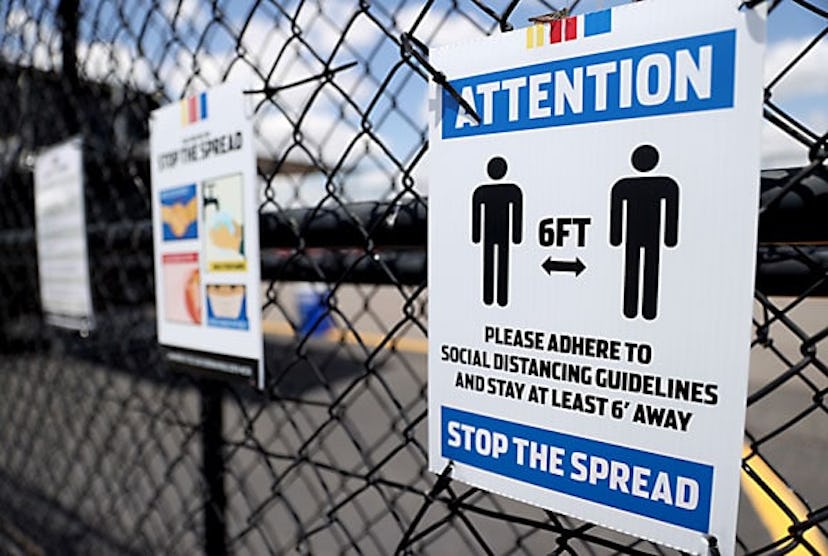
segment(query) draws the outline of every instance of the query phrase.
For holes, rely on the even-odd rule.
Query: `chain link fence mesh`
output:
[[[669,549],[455,483],[435,494],[436,477],[427,471],[425,218],[427,211],[427,84],[436,71],[423,55],[428,46],[524,27],[527,18],[566,7],[542,1],[272,0],[6,0],[0,10],[0,327],[0,552],[32,554],[54,553],[415,554],[663,554]],[[828,8],[815,0],[770,0],[765,149],[752,363],[743,471],[743,491],[737,549],[746,554],[823,550],[828,504],[828,481],[824,475],[828,320],[824,213],[828,197],[826,87]],[[268,388],[262,393],[243,386],[210,384],[165,370],[155,340],[147,119],[151,109],[229,79],[246,83],[254,110],[262,222],[264,314]],[[36,150],[75,135],[84,139],[88,235],[97,330],[85,337],[44,325],[40,311],[33,206],[32,165]],[[311,291],[323,304],[309,317],[296,302]],[[782,529],[763,527],[768,511],[781,515]],[[605,2],[574,1],[573,10],[604,8]]]

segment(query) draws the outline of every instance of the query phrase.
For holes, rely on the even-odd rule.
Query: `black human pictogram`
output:
[[[668,247],[675,247],[678,241],[679,189],[677,182],[666,176],[642,175],[620,179],[611,188],[610,227],[610,244],[617,247],[625,242],[623,314],[628,318],[637,318],[639,307],[639,292],[641,296],[641,313],[644,319],[653,320],[657,315],[659,276],[659,262],[661,249],[662,205],[664,203],[664,232],[663,243]],[[641,145],[634,150],[631,158],[632,166],[641,173],[647,173],[654,169],[660,160],[658,150],[650,145]],[[643,265],[643,279],[639,285],[639,274]],[[626,221],[625,238],[622,234],[622,225]]]
[[[494,301],[495,286],[497,290],[497,304],[502,307],[508,305],[509,257],[510,243],[520,244],[522,240],[522,226],[523,196],[521,188],[513,183],[504,183],[498,182],[506,175],[508,167],[506,160],[497,156],[490,159],[487,165],[487,175],[496,182],[479,185],[475,190],[472,199],[472,239],[474,243],[483,242],[483,303],[490,306]]]

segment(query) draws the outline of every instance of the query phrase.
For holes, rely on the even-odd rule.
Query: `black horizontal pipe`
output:
[[[262,280],[360,283],[419,285],[427,283],[427,262],[425,250],[395,250],[369,255],[363,252],[322,251],[301,254],[284,251],[262,254]],[[796,296],[806,293],[816,296],[828,296],[828,246],[819,245],[783,246],[759,246],[757,253],[756,289],[767,295]]]
[[[427,272],[425,250],[397,249],[370,253],[360,251],[314,250],[303,253],[284,251],[270,251],[262,254],[262,281],[287,281],[343,283],[414,285],[425,284]]]
[[[425,200],[413,199],[403,203],[373,202],[260,213],[260,235],[262,254],[262,279],[269,281],[305,281],[421,285],[426,279],[427,204]],[[828,268],[828,170],[823,166],[792,184],[791,179],[801,170],[797,168],[762,172],[762,206],[771,206],[761,212],[758,235],[760,247],[757,256],[757,288],[769,295],[795,295],[812,286],[816,295],[828,295],[825,284],[817,284]],[[145,302],[153,299],[152,227],[149,219],[135,222],[93,222],[89,227],[89,250],[94,295],[103,305]],[[36,248],[32,229],[0,231],[0,259],[20,277],[26,277],[6,286],[21,294],[37,285],[35,266]]]
[[[801,168],[762,171],[760,207],[768,207],[760,213],[758,239],[760,244],[780,244],[803,243],[807,244],[828,243],[828,167],[824,165],[815,168],[811,174],[791,182]]]
[[[324,248],[328,249],[425,248],[427,237],[427,199],[413,199],[402,203],[368,202],[264,212],[260,214],[260,245],[263,250],[272,248],[295,249]],[[774,200],[772,208],[762,212],[759,220],[758,239],[760,244],[828,244],[828,168],[822,165],[793,185],[790,180],[800,168],[762,171],[761,193],[762,207]],[[96,222],[89,226],[90,238],[105,247],[129,246],[134,250],[151,248],[151,224],[147,219],[134,222]],[[25,242],[32,235],[30,230],[16,231],[0,232],[0,244]],[[724,187],[722,194],[729,194]]]
[[[401,203],[375,202],[356,203],[331,207],[283,210],[279,212],[265,212],[260,214],[260,245],[262,249],[273,248],[309,248],[316,247],[332,249],[343,248],[402,247],[425,248],[427,236],[427,208],[425,200],[416,199]]]
[[[806,294],[813,296],[828,296],[828,246],[760,246],[757,253],[757,263],[755,288],[767,296],[797,296]]]
[[[403,204],[376,202],[339,205],[334,207],[286,210],[279,212],[268,212],[260,215],[260,240],[262,248],[367,248],[400,247],[425,248],[427,235],[427,206],[424,200],[413,200]],[[828,168],[821,166],[805,177],[792,184],[790,180],[802,169],[798,168],[762,171],[760,207],[773,201],[773,206],[762,212],[759,220],[758,239],[760,244],[802,243],[807,244],[828,243]],[[721,194],[730,194],[724,186]]]

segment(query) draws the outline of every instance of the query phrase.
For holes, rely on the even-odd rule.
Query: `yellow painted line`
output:
[[[741,475],[742,488],[771,537],[774,541],[789,536],[788,529],[793,523],[791,519],[763,489],[759,484],[743,471]],[[748,462],[750,467],[796,517],[796,521],[803,521],[807,519],[808,510],[798,498],[760,455],[754,454]],[[828,554],[828,542],[823,534],[816,526],[804,533],[803,537],[814,547],[819,554]],[[807,548],[800,545],[785,554],[796,556],[812,554]],[[743,458],[751,453],[750,446],[743,444]]]
[[[358,338],[351,330],[332,330],[325,336],[333,341],[351,344],[360,344],[360,340],[366,347],[375,348],[381,345],[386,339],[386,335],[376,333],[360,332]],[[393,337],[385,345],[385,349],[393,349],[397,351],[416,353],[427,353],[428,344],[427,339],[421,338]]]
[[[358,336],[349,330],[337,329],[331,329],[321,337],[328,341],[356,345],[362,344],[369,348],[375,348],[383,344],[386,339],[386,335],[378,333],[360,332]],[[387,341],[384,345],[384,349],[392,349],[397,351],[422,354],[427,353],[428,343],[427,339],[423,338],[396,337]],[[291,337],[296,334],[291,325],[283,321],[262,321],[262,327],[264,334],[274,336]]]
[[[293,329],[289,323],[284,321],[276,321],[264,320],[262,323],[262,330],[265,335],[280,336],[293,336],[294,333]]]
[[[530,49],[534,47],[534,28],[532,27],[527,27],[526,30],[526,49]]]

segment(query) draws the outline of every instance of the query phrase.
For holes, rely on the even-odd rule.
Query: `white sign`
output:
[[[76,138],[44,150],[36,157],[34,171],[34,190],[37,246],[41,304],[47,322],[54,325],[87,332],[94,327],[93,309],[90,285],[85,213],[82,144],[80,138]]]
[[[151,154],[153,227],[155,254],[156,309],[159,342],[166,347],[165,357],[171,364],[226,376],[247,379],[262,389],[264,382],[260,290],[260,263],[255,158],[252,127],[241,89],[234,84],[226,84],[154,111],[151,116]]]
[[[734,549],[748,365],[758,199],[764,15],[733,0],[650,0],[434,50],[431,60],[481,119],[479,123],[444,89],[434,89],[436,111],[432,122],[429,233],[429,438],[431,470],[439,473],[453,461],[453,478],[504,495],[694,553],[707,553],[709,536],[728,554]]]

